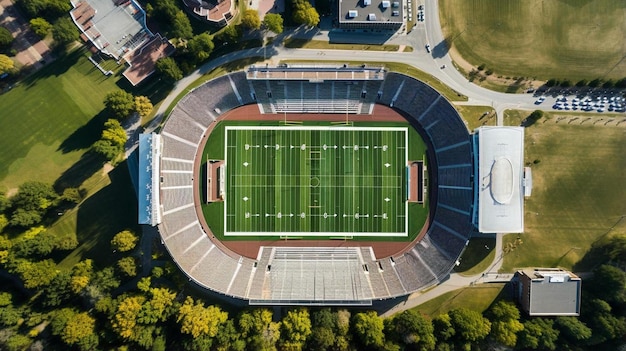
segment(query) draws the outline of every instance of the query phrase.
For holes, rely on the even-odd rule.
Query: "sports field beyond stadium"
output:
[[[407,236],[408,227],[407,178],[408,146],[408,129],[404,127],[390,127],[382,128],[338,126],[227,126],[225,140],[226,150],[225,197],[224,216],[226,236],[314,236],[337,237],[366,236]]]

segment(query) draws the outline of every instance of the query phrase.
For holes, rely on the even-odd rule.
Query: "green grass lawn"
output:
[[[504,288],[504,284],[482,284],[476,286],[463,288],[448,292],[426,302],[413,308],[415,310],[428,315],[433,318],[439,315],[447,312],[453,309],[464,307],[481,313],[487,310],[498,297]]]
[[[62,268],[68,268],[81,259],[92,258],[99,265],[111,264],[115,258],[110,251],[110,241],[113,235],[124,229],[137,229],[136,198],[125,163],[114,169],[104,172],[101,160],[86,152],[94,141],[100,138],[103,123],[108,117],[102,112],[104,108],[103,99],[108,92],[118,88],[119,77],[114,76],[106,77],[88,61],[84,50],[75,50],[59,58],[39,71],[23,80],[14,89],[0,96],[0,122],[4,127],[0,131],[0,146],[3,150],[0,154],[0,190],[9,190],[28,180],[36,180],[64,186],[80,187],[86,191],[88,197],[75,208],[67,211],[46,229],[59,238],[76,237],[80,247],[69,253],[54,254]]]
[[[567,78],[574,80],[601,78],[623,78],[626,74],[626,47],[624,43],[624,13],[626,6],[625,1],[605,0],[593,0],[544,1],[540,0],[517,1],[461,0],[444,0],[440,3],[440,17],[445,37],[464,59],[475,66],[484,64],[498,75],[517,77],[534,77],[538,79]]]
[[[465,276],[470,276],[478,274],[489,268],[495,257],[495,239],[491,238],[484,238],[474,237],[476,238],[471,238],[469,243],[460,259],[460,265],[454,268],[455,272]]]
[[[623,124],[619,127],[602,125],[556,123],[555,119],[562,114],[548,113],[549,120],[543,124],[543,120],[526,129],[525,144],[525,161],[532,164],[533,178],[533,194],[525,202],[525,233],[521,235],[522,244],[515,244],[517,235],[505,236],[504,245],[514,245],[514,249],[505,255],[503,270],[509,272],[518,267],[536,266],[572,268],[585,254],[593,243],[608,234],[610,229],[626,212],[626,193],[624,171],[626,167],[626,141]],[[518,125],[528,112],[508,111],[505,120],[509,125]],[[619,226],[610,232],[626,232],[626,226]],[[585,270],[593,267],[578,265],[576,269]]]
[[[104,108],[103,100],[106,93],[116,88],[116,77],[106,77],[87,60],[82,51],[74,51],[65,57],[61,57],[52,63],[23,81],[10,91],[0,96],[0,122],[2,126],[0,144],[0,189],[9,190],[28,180],[37,180],[52,183],[66,170],[79,161],[85,150],[100,137],[102,124],[107,117],[99,114]]]
[[[399,45],[393,44],[380,45],[368,44],[354,44],[334,43],[330,43],[326,41],[290,38],[284,40],[284,46],[288,48],[322,49],[345,50],[377,51],[399,51]]]
[[[458,105],[454,105],[457,110],[463,119],[469,131],[472,132],[477,128],[483,126],[496,126],[496,116],[495,111],[492,107],[488,106],[476,106]]]

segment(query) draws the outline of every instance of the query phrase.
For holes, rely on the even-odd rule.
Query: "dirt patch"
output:
[[[377,259],[400,255],[409,250],[426,234],[431,218],[427,218],[426,223],[414,240],[410,242],[386,242],[339,240],[287,240],[221,241],[214,236],[205,220],[201,206],[200,189],[201,183],[199,177],[194,177],[193,185],[195,209],[204,232],[210,237],[211,241],[223,251],[235,258],[243,256],[255,259],[261,246],[306,247],[372,247]],[[208,137],[220,120],[246,120],[281,121],[285,119],[289,121],[318,121],[339,122],[343,121],[354,122],[408,122],[393,109],[380,105],[375,105],[373,113],[369,115],[321,114],[261,114],[256,104],[241,107],[225,113],[208,127],[197,150],[194,163],[194,174],[199,174],[202,161],[202,153],[206,144]]]

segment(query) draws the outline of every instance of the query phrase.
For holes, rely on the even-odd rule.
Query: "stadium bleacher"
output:
[[[447,276],[464,248],[472,228],[470,217],[472,200],[472,157],[468,131],[454,108],[434,90],[422,82],[398,73],[387,73],[384,80],[328,80],[312,82],[305,80],[248,79],[245,72],[235,72],[212,80],[188,93],[173,110],[162,131],[163,136],[161,199],[163,222],[158,228],[169,252],[184,272],[199,285],[228,296],[251,301],[290,303],[288,301],[323,303],[327,301],[342,302],[376,300],[405,295],[437,283]],[[256,103],[263,113],[301,112],[330,113],[370,113],[374,103],[383,103],[399,111],[425,132],[431,153],[430,168],[435,178],[429,182],[437,190],[431,192],[432,204],[440,204],[434,212],[430,227],[424,238],[413,247],[390,257],[374,257],[372,248],[307,248],[263,247],[257,259],[242,257],[218,245],[201,227],[195,210],[191,177],[194,157],[205,130],[220,114],[242,105]]]

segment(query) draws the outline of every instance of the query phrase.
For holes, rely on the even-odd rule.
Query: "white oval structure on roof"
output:
[[[508,158],[498,158],[493,163],[490,175],[491,180],[490,183],[491,193],[494,200],[501,204],[508,204],[511,200],[514,192],[513,173],[513,166],[511,162]]]

